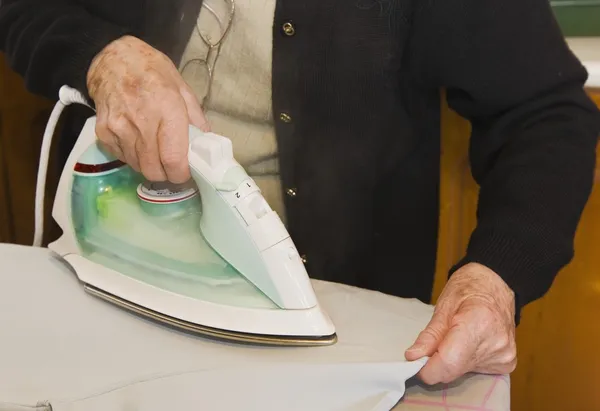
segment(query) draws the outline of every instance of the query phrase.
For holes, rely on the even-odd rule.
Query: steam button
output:
[[[212,168],[216,168],[225,160],[233,158],[232,144],[230,140],[224,137],[219,136],[212,133],[205,133],[205,134],[194,139],[191,145],[191,150],[196,154]]]

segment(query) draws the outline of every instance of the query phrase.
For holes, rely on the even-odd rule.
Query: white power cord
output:
[[[43,135],[37,179],[36,183],[34,237],[33,246],[38,247],[42,246],[44,226],[44,211],[45,189],[48,165],[53,136],[60,117],[65,107],[75,103],[85,105],[91,108],[82,93],[68,86],[62,86],[59,92],[59,100],[56,104],[50,116]]]

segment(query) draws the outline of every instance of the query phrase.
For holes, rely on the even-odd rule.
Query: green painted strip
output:
[[[557,0],[550,2],[555,14],[557,20],[565,36],[570,37],[595,36],[600,36],[600,0]]]

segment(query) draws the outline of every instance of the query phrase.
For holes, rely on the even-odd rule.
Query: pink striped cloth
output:
[[[392,411],[510,411],[510,380],[508,376],[494,376],[474,374],[470,374],[451,384],[441,384],[437,386],[428,387],[414,380],[407,381],[407,390],[404,397]]]

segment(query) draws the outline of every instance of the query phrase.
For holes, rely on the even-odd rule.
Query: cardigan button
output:
[[[290,115],[288,113],[282,112],[281,114],[280,112],[279,118],[282,122],[287,123],[291,123],[292,119]]]
[[[307,263],[307,258],[306,254],[302,254],[300,258],[301,258],[302,263],[305,264]]]
[[[289,36],[293,36],[295,33],[295,28],[294,26],[290,21],[286,22],[282,25],[282,30],[285,35]]]
[[[286,191],[286,193],[288,196],[293,198],[297,196],[297,192],[295,188],[288,188]]]

